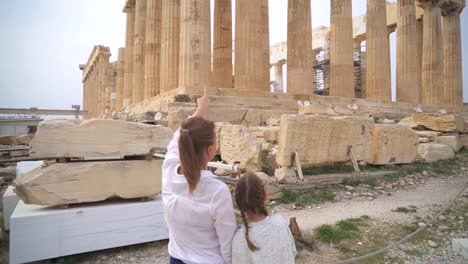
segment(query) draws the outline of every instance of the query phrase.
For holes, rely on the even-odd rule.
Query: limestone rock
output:
[[[453,150],[450,146],[444,144],[432,143],[421,143],[420,145],[419,143],[418,154],[418,159],[423,162],[429,163],[434,162],[439,160],[443,160],[453,158],[455,157],[455,154]]]
[[[418,151],[418,137],[411,128],[403,125],[380,125],[376,124],[374,129],[371,153],[371,159],[368,163],[376,165],[413,163],[415,161]]]
[[[262,164],[261,157],[261,143],[257,139],[256,135],[248,130],[248,128],[242,125],[224,125],[221,130],[219,143],[221,156],[223,160],[231,164],[236,162],[240,162],[241,167],[253,169],[261,169]]]
[[[276,169],[275,172],[275,177],[279,183],[286,184],[296,183],[298,182],[298,178],[295,171],[293,169],[286,167],[281,167],[283,168]]]
[[[258,126],[265,125],[268,120],[285,112],[285,111],[276,110],[258,109],[236,108],[210,108],[206,114],[206,118],[214,122],[228,122],[232,124],[239,124],[247,126]],[[173,131],[177,130],[185,119],[190,115],[194,113],[195,109],[194,107],[170,107],[168,114],[168,125]]]
[[[416,113],[418,114],[414,114],[413,118],[415,123],[422,126],[435,131],[449,132],[456,131],[456,127],[455,116],[453,115],[442,115],[428,114]]]
[[[148,153],[152,148],[161,149],[165,149],[173,135],[170,129],[166,127],[149,125],[138,123],[116,120],[90,119],[92,120],[52,120],[40,122],[37,133],[31,143],[31,147],[30,156],[35,157],[95,157],[112,156],[143,155]]]
[[[16,177],[16,166],[9,166],[5,168],[0,168],[0,176],[9,181],[14,180]]]
[[[278,127],[269,127],[257,126],[255,127],[250,127],[249,130],[250,131],[255,133],[258,138],[260,138],[264,139],[265,142],[277,142],[278,140],[278,135],[280,128]]]
[[[448,145],[452,147],[455,152],[459,151],[463,146],[462,145],[459,139],[459,136],[457,135],[451,135],[447,136],[439,136],[436,138],[436,142],[442,144]]]
[[[278,164],[282,166],[290,166],[293,151],[298,151],[302,166],[318,165],[333,162],[344,162],[350,160],[350,148],[353,147],[353,152],[357,160],[363,160],[368,161],[371,157],[371,149],[372,135],[374,127],[374,122],[372,118],[356,116],[332,116],[310,115],[283,115],[281,121],[281,126],[279,136],[279,147],[277,157]]]
[[[429,130],[420,131],[416,130],[414,131],[419,137],[424,138],[428,138],[431,142],[435,141],[436,137],[442,134],[440,133],[442,132],[428,131]]]
[[[275,183],[276,182],[276,178],[272,176],[270,176],[263,172],[257,172],[255,173],[257,177],[259,177],[262,181],[264,185],[267,184]]]
[[[468,132],[468,113],[466,112],[461,113],[455,114],[455,120],[456,126],[458,131],[463,132]]]
[[[16,138],[17,143],[21,145],[29,145],[32,140],[34,136],[33,134],[23,134],[21,135],[17,135]]]
[[[459,137],[459,141],[461,146],[465,148],[468,148],[468,134],[460,134]]]
[[[17,145],[18,143],[16,139],[16,136],[12,136],[0,135],[0,145]]]
[[[397,123],[400,125],[409,126],[407,127],[414,128],[415,128],[419,125],[414,122],[413,117],[407,117],[402,119]]]
[[[36,168],[19,179],[15,181],[16,193],[26,204],[49,205],[55,205],[72,204],[101,201],[113,197],[120,197],[126,199],[145,197],[149,197],[158,194],[161,190],[162,160],[154,160],[150,161],[119,161],[97,162],[81,162],[59,163],[52,164],[47,167]]]

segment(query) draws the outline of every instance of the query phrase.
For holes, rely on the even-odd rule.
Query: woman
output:
[[[184,121],[180,129],[174,133],[174,137],[168,146],[168,151],[163,165],[162,196],[165,212],[165,217],[169,230],[169,245],[170,263],[184,263],[188,264],[203,263],[215,264],[220,263],[231,263],[231,244],[234,233],[237,228],[233,209],[232,198],[228,188],[224,183],[216,179],[212,173],[207,168],[207,164],[216,155],[216,137],[214,123],[203,118],[208,108],[209,101],[206,95],[199,99],[199,106],[193,116]]]

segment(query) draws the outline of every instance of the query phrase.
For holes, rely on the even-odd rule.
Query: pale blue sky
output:
[[[0,64],[0,107],[16,107],[27,108],[32,107],[62,109],[70,109],[72,104],[82,104],[82,91],[81,72],[78,68],[79,64],[86,62],[93,46],[99,44],[105,45],[111,48],[112,55],[111,60],[116,60],[117,49],[124,46],[125,38],[125,14],[121,12],[125,0],[16,0],[3,3],[0,13],[0,33],[2,37],[0,44],[0,57],[3,63]],[[270,40],[272,44],[286,40],[287,22],[287,0],[270,0]],[[313,27],[324,25],[329,25],[329,0],[312,0],[312,13]],[[465,101],[468,101],[468,27],[468,10],[462,14],[462,49],[463,47]],[[366,0],[353,0],[353,15],[359,15],[365,12]],[[392,74],[394,79],[395,57],[395,34],[391,35],[393,70]]]

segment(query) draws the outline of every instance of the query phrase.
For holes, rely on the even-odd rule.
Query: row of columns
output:
[[[416,18],[416,5],[415,0],[398,0],[397,45],[397,101],[428,105],[459,107],[463,105],[461,52],[460,13],[464,6],[446,7],[447,3],[453,6],[452,1],[443,1],[425,0],[419,1],[424,10],[423,23],[419,22]],[[387,26],[386,0],[367,0],[366,40],[367,48],[366,82],[366,98],[374,100],[391,101],[391,81],[389,37],[389,30]],[[330,95],[349,97],[354,97],[353,79],[352,38],[352,19],[351,0],[331,0],[331,29],[330,36],[331,44],[330,67]],[[442,14],[444,23],[442,28]]]
[[[215,0],[213,62],[211,55],[210,0],[127,0],[125,11],[127,15],[124,82],[122,106],[126,106],[177,88],[183,88],[186,93],[193,94],[200,93],[204,87],[233,88],[231,0]],[[424,10],[423,25],[416,20],[415,0],[398,0],[397,58],[397,101],[445,106],[458,106],[462,104],[461,55],[459,9],[443,13],[438,1],[421,0]],[[236,0],[236,46],[235,50],[234,87],[241,92],[266,92],[270,89],[269,57],[268,0],[253,1],[249,0]],[[289,0],[288,5],[287,70],[288,94],[311,95],[313,91],[313,56],[312,49],[311,2],[303,0]],[[391,101],[390,45],[385,0],[367,0],[366,97],[373,100]],[[331,0],[331,13],[330,96],[354,97],[354,74],[352,12],[352,0]],[[275,67],[275,76],[280,74],[283,68]],[[442,12],[444,16],[444,29],[441,22]]]
[[[118,81],[115,73],[119,71],[119,63],[112,64],[108,61],[111,55],[108,47],[100,46],[95,46],[86,65],[80,65],[80,69],[83,70],[83,109],[88,112],[88,117],[98,117],[111,112],[116,109],[118,102],[116,102],[118,89],[117,84]],[[121,83],[124,80],[120,80]]]

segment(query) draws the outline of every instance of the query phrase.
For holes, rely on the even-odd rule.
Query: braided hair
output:
[[[246,212],[258,214],[268,216],[268,213],[264,205],[265,197],[265,191],[263,183],[259,177],[252,173],[248,172],[239,179],[236,185],[235,190],[235,199],[239,209],[241,213],[242,220],[245,227],[245,237],[248,247],[252,251],[260,250],[250,241],[249,234],[249,228],[247,219]]]

